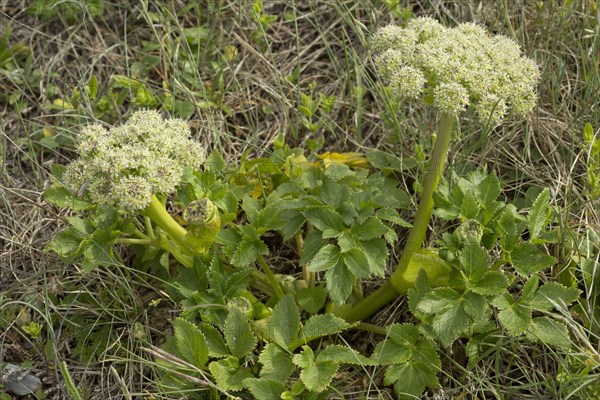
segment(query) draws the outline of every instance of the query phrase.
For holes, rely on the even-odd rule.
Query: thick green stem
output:
[[[187,243],[185,237],[188,232],[185,228],[178,224],[166,210],[164,206],[156,196],[157,195],[152,195],[151,201],[144,211],[144,214],[150,218],[155,223],[168,233],[171,238],[180,245],[182,249],[184,249],[193,255],[201,255]]]
[[[421,249],[426,234],[434,204],[433,199],[433,194],[436,190],[446,161],[455,116],[441,113],[437,136],[431,155],[423,189],[413,225],[410,231],[398,265],[388,282],[354,306],[346,316],[347,321],[361,321],[372,315],[399,295],[404,294],[408,291],[407,283],[403,276],[404,272],[409,264],[414,252]]]

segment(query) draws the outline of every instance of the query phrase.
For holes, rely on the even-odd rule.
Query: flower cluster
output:
[[[143,210],[149,203],[153,194],[168,194],[174,191],[181,179],[185,168],[198,169],[205,159],[205,152],[199,143],[190,140],[191,131],[184,120],[176,119],[164,120],[157,111],[141,110],[134,113],[126,123],[108,130],[98,124],[89,125],[82,130],[78,142],[77,151],[80,157],[68,166],[64,176],[65,183],[71,191],[76,192],[85,187],[92,200],[98,204],[118,207],[128,211]]]
[[[469,105],[474,108],[480,120],[486,123],[499,124],[509,111],[522,115],[531,110],[536,102],[535,86],[539,78],[539,68],[534,61],[521,55],[519,44],[504,36],[490,36],[481,26],[471,23],[460,24],[455,28],[447,28],[430,18],[417,18],[412,20],[403,28],[391,25],[379,29],[373,37],[372,44],[376,64],[383,78],[395,95],[401,98],[415,98],[424,95],[433,99],[433,104],[444,112],[456,114],[462,111]]]

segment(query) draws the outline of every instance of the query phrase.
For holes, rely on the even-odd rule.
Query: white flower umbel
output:
[[[455,28],[446,28],[432,18],[417,18],[408,22],[406,27],[386,26],[376,32],[372,41],[372,48],[375,54],[375,62],[384,81],[400,99],[404,99],[421,95],[434,99],[432,104],[441,111],[456,115],[470,105],[474,108],[479,119],[486,124],[498,125],[508,113],[523,115],[530,111],[536,103],[535,87],[540,75],[538,66],[534,61],[522,55],[518,44],[505,36],[488,34],[481,26],[471,23],[460,24]]]
[[[134,113],[125,124],[108,129],[98,124],[86,126],[79,135],[77,150],[80,157],[68,166],[65,175],[65,182],[72,191],[77,192],[84,186],[93,201],[100,205],[110,205],[126,211],[139,211],[144,209],[150,204],[152,195],[157,194],[167,195],[173,192],[179,184],[185,168],[199,169],[205,158],[205,151],[198,143],[190,140],[191,132],[186,122],[179,119],[163,119],[157,111],[141,110]]]

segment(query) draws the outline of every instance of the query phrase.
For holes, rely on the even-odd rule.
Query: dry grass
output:
[[[71,25],[57,18],[45,22],[25,12],[24,2],[0,2],[0,35],[9,22],[14,29],[9,43],[23,43],[30,51],[14,56],[16,68],[0,64],[0,158],[0,359],[17,363],[31,361],[50,399],[66,398],[56,361],[66,360],[74,380],[89,399],[125,398],[127,390],[133,398],[148,398],[154,391],[151,357],[141,350],[141,343],[161,343],[166,319],[175,315],[175,306],[153,280],[128,265],[85,273],[76,265],[65,265],[42,248],[63,227],[66,214],[44,202],[41,192],[50,185],[50,165],[68,163],[73,137],[81,126],[95,118],[88,103],[76,111],[52,107],[53,101],[70,97],[75,87],[82,93],[91,74],[97,76],[100,93],[106,93],[112,75],[135,75],[134,63],[158,56],[158,62],[138,77],[155,93],[162,94],[164,81],[175,98],[195,104],[209,100],[211,86],[219,83],[210,62],[220,58],[226,46],[235,46],[238,54],[222,67],[221,105],[208,110],[196,106],[190,120],[199,138],[210,148],[218,148],[232,161],[247,153],[254,157],[267,153],[275,137],[283,135],[289,144],[304,145],[315,137],[302,128],[297,108],[300,92],[308,93],[311,82],[316,82],[315,92],[337,97],[337,104],[328,118],[324,149],[338,152],[375,148],[410,154],[416,142],[428,148],[426,133],[433,131],[432,117],[419,107],[394,111],[394,106],[377,91],[365,44],[375,27],[395,20],[381,1],[264,1],[264,12],[279,16],[264,32],[252,19],[246,2],[225,0],[214,14],[203,15],[201,7],[177,0],[162,3],[151,1],[147,9],[122,2],[107,3],[103,17],[85,18]],[[600,10],[593,1],[546,1],[539,10],[534,2],[408,0],[415,14],[432,16],[450,24],[466,21],[480,22],[493,31],[514,36],[541,65],[540,104],[527,121],[508,124],[489,133],[465,121],[462,138],[452,147],[451,164],[458,169],[466,163],[487,165],[506,181],[508,197],[520,197],[530,186],[550,187],[564,223],[574,232],[600,228],[599,204],[585,198],[585,155],[581,148],[581,133],[585,122],[600,128],[599,98]],[[442,380],[444,387],[432,398],[501,398],[522,399],[561,398],[553,379],[561,358],[544,348],[505,341],[502,346],[491,350],[489,357],[468,374],[457,358],[447,357]],[[371,379],[350,375],[339,391],[349,398],[391,396],[382,385],[380,372]],[[182,39],[182,30],[206,23],[212,39],[195,49]],[[407,313],[405,301],[400,300],[372,319],[382,325],[404,318]],[[40,340],[30,338],[18,327],[32,320],[46,325]],[[134,106],[127,103],[102,118],[111,124],[122,120]],[[93,356],[83,357],[81,350],[90,351],[80,333],[85,331],[101,345]],[[366,346],[376,338],[351,333],[348,341]],[[57,147],[49,146],[42,131],[52,129]],[[196,52],[202,62],[197,66],[185,65]],[[203,85],[193,88],[185,77]],[[111,366],[121,372],[111,375]],[[407,186],[415,178],[406,176]],[[436,221],[434,231],[442,229]]]

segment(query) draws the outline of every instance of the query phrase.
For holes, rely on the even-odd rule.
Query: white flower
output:
[[[153,194],[168,194],[173,192],[179,184],[186,168],[198,169],[205,159],[205,151],[200,145],[190,139],[191,132],[186,122],[179,119],[164,120],[157,111],[141,110],[134,113],[126,123],[108,130],[98,124],[86,126],[81,132],[77,149],[79,158],[68,166],[64,176],[65,183],[70,190],[76,192],[85,186],[91,199],[101,205],[109,205],[132,211],[144,209],[149,203]]]

